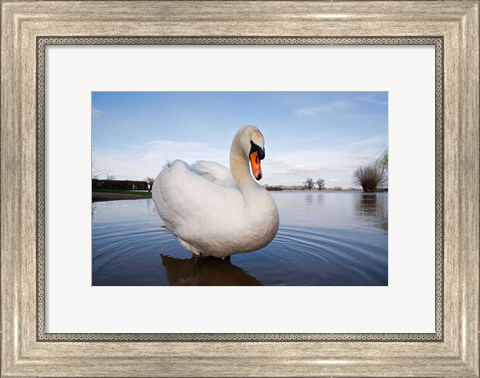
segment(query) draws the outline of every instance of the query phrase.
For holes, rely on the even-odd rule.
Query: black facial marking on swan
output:
[[[251,146],[250,154],[252,154],[254,152],[258,152],[258,156],[262,161],[265,157],[265,148],[262,148],[256,144],[251,140],[250,142]]]

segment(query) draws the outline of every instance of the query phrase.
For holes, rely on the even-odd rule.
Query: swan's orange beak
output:
[[[260,180],[262,178],[261,161],[260,157],[259,156],[258,151],[254,151],[250,153],[250,160],[252,171],[253,174],[256,180]]]

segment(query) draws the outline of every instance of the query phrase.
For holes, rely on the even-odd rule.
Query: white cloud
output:
[[[350,169],[345,169],[344,165],[347,157],[342,157],[340,151],[337,153],[330,151],[321,152],[317,151],[303,151],[296,153],[285,154],[281,156],[274,154],[267,156],[263,163],[264,181],[271,185],[299,185],[303,183],[307,177],[315,180],[333,175],[342,175],[345,181],[344,186],[351,186],[351,174]]]
[[[358,166],[367,164],[376,158],[383,147],[382,138],[370,138],[340,145],[333,145],[327,148],[324,146],[317,149],[304,149],[294,150],[288,149],[282,150],[278,145],[276,149],[268,149],[266,158],[263,164],[264,179],[265,183],[272,185],[301,185],[306,178],[310,177],[314,179],[323,178],[332,185],[346,187],[354,186],[353,179],[353,172]]]
[[[370,94],[368,95],[357,97],[354,99],[358,100],[368,102],[378,105],[384,106],[388,105],[388,100],[378,100],[374,94]]]
[[[354,106],[353,102],[345,100],[339,100],[341,101],[336,101],[324,103],[316,106],[306,107],[298,109],[294,112],[295,115],[302,116],[312,116],[320,114],[329,113],[335,111],[348,109]]]
[[[198,160],[213,160],[225,165],[228,165],[228,150],[224,150],[212,147],[205,143],[193,142],[179,142],[164,140],[157,140],[142,145],[128,146],[123,150],[114,150],[98,152],[94,151],[95,166],[99,171],[112,173],[117,179],[123,179],[140,180],[149,177],[156,177],[167,161],[172,161],[176,159],[181,159],[188,163],[192,163]]]
[[[222,149],[213,147],[206,143],[194,142],[179,142],[164,140],[156,140],[136,148],[145,151],[141,161],[147,162],[157,162],[161,160],[171,160],[180,159],[190,163],[199,160],[212,160],[216,161],[221,160],[228,160],[228,149]]]
[[[95,118],[99,117],[104,114],[103,113],[102,111],[98,109],[93,106],[92,107],[92,111],[91,109],[92,115],[92,117]]]
[[[266,158],[262,163],[264,178],[260,183],[274,185],[300,185],[309,177],[314,179],[323,178],[333,186],[353,187],[353,171],[359,166],[369,163],[378,156],[381,138],[372,138],[346,144],[342,146],[314,149],[299,149],[283,148],[279,145],[268,145]],[[225,166],[229,167],[229,143],[218,148],[207,143],[195,142],[180,142],[165,140],[155,140],[142,145],[128,146],[122,150],[94,151],[95,166],[99,171],[111,173],[118,179],[140,180],[149,177],[156,177],[168,160],[180,159],[190,163],[200,160],[206,160],[215,161]]]

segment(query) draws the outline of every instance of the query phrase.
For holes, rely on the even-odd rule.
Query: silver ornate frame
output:
[[[141,342],[164,341],[223,341],[227,342],[238,341],[442,341],[443,337],[443,181],[444,174],[443,169],[443,95],[443,38],[426,37],[296,37],[143,37],[37,37],[37,205],[37,341],[118,341]],[[45,48],[50,45],[266,45],[360,45],[364,46],[381,45],[430,45],[435,47],[435,224],[435,333],[377,333],[373,334],[357,333],[225,333],[53,333],[45,333],[45,228],[44,220],[45,208],[45,53]]]
[[[372,0],[336,1],[308,0],[253,1],[207,0],[102,0],[88,1],[0,0],[0,97],[0,192],[0,377],[7,377],[96,377],[303,376],[417,376],[480,377],[480,189],[480,80],[480,0]],[[436,46],[437,58],[441,47],[442,78],[435,83],[442,96],[436,103],[437,131],[436,140],[443,152],[436,151],[436,165],[443,173],[436,176],[436,227],[442,234],[436,241],[436,251],[441,251],[436,267],[437,288],[436,327],[434,334],[411,335],[402,340],[395,335],[342,335],[350,338],[336,339],[337,335],[298,335],[304,338],[266,335],[167,335],[163,340],[154,335],[124,334],[121,339],[104,335],[71,335],[42,334],[44,316],[37,314],[43,302],[43,278],[38,271],[42,248],[44,220],[39,215],[39,206],[44,206],[38,186],[42,179],[42,133],[37,133],[43,99],[36,90],[40,87],[38,57],[41,43],[54,43],[63,38],[64,42],[139,43],[210,43],[214,40],[221,44],[260,42],[266,44],[323,42],[362,44],[374,41],[413,43],[422,40]]]

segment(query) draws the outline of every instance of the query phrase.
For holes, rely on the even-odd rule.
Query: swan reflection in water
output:
[[[263,284],[254,277],[250,275],[240,267],[233,265],[228,261],[211,256],[202,258],[195,263],[193,258],[189,259],[180,259],[161,254],[162,262],[167,274],[168,283],[172,286],[258,286]]]

